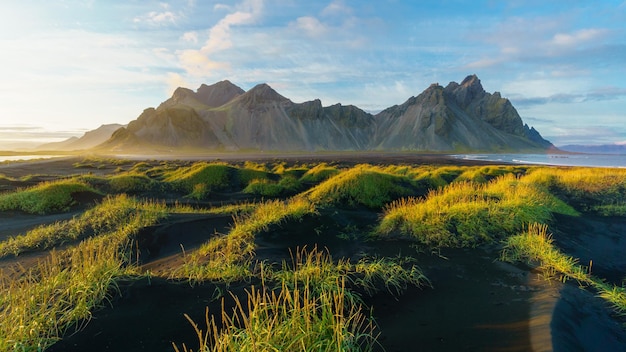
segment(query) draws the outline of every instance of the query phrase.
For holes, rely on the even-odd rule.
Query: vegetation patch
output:
[[[350,284],[365,288],[370,293],[376,292],[381,286],[393,293],[400,293],[409,284],[419,287],[429,283],[420,270],[413,266],[408,270],[403,267],[403,262],[391,260],[362,260],[353,266],[346,258],[334,262],[329,252],[303,248],[295,251],[290,265],[283,261],[281,270],[276,271],[269,267],[261,270],[262,285],[260,289],[253,288],[247,292],[247,303],[243,303],[235,296],[235,310],[232,314],[222,309],[220,326],[210,317],[207,309],[205,316],[206,328],[205,333],[186,315],[198,335],[199,351],[269,350],[371,351],[377,344],[377,335],[372,317],[364,314],[365,309],[357,295],[349,288]],[[191,351],[183,344],[182,351]],[[176,352],[181,350],[175,345]]]
[[[507,239],[502,254],[502,259],[510,262],[521,261],[533,265],[538,265],[541,270],[551,277],[559,275],[561,280],[574,279],[580,284],[591,286],[598,291],[599,296],[607,300],[619,314],[626,315],[626,288],[609,284],[602,280],[591,275],[590,268],[578,264],[578,260],[561,252],[554,246],[552,238],[547,232],[547,225],[533,224],[528,226],[527,231]]]
[[[537,168],[529,175],[536,183],[545,185],[579,210],[596,212],[602,215],[613,216],[619,216],[624,213],[624,200],[626,196],[626,169],[580,168],[557,169],[553,168]]]
[[[23,235],[11,237],[0,243],[0,257],[11,255],[17,256],[25,252],[49,249],[67,242],[113,231],[134,213],[141,217],[136,221],[139,227],[147,226],[166,216],[164,205],[153,202],[141,202],[125,195],[105,198],[102,203],[88,210],[81,215],[70,220],[37,227]]]
[[[387,203],[395,199],[412,194],[413,190],[410,181],[405,177],[386,173],[379,169],[366,165],[358,165],[351,169],[342,172],[321,183],[305,193],[309,200],[317,204],[332,205],[343,205],[351,207],[364,206],[371,208],[381,208]]]
[[[221,163],[214,163],[198,162],[189,167],[184,167],[166,174],[164,181],[172,184],[178,189],[191,195],[191,197],[198,198],[204,197],[206,193],[213,191],[226,189],[231,186],[232,179],[235,168],[227,164]]]
[[[333,176],[337,175],[340,171],[336,167],[330,166],[325,163],[321,163],[309,169],[302,175],[300,180],[301,182],[317,184]],[[299,170],[297,169],[291,169],[294,170]]]
[[[469,182],[460,182],[451,184],[445,188],[431,191],[425,199],[415,198],[406,198],[393,202],[386,207],[383,218],[375,231],[378,235],[387,236],[395,233],[412,238],[423,244],[430,246],[471,246],[519,231],[527,224],[535,222],[545,223],[550,220],[552,212],[574,215],[579,214],[562,201],[553,196],[542,187],[538,187],[512,175],[507,175],[494,180],[485,185]]]
[[[262,231],[267,231],[270,225],[276,225],[287,219],[299,219],[306,215],[316,212],[314,205],[304,198],[297,197],[286,201],[275,200],[262,203],[257,205],[252,213],[244,215],[236,216],[234,226],[227,235],[217,235],[192,253],[185,255],[183,265],[179,268],[174,270],[171,277],[186,279],[193,283],[208,280],[213,280],[229,282],[245,279],[251,277],[251,269],[254,250],[254,236]]]
[[[153,224],[159,216],[148,216],[144,209],[154,209],[154,204],[141,205],[137,211],[123,212],[123,216],[109,216],[106,211],[115,211],[114,207],[121,203],[125,203],[124,199],[117,199],[106,206],[97,209],[98,217],[106,218],[106,225],[98,235],[83,241],[71,248],[59,252],[53,251],[48,257],[16,279],[0,276],[0,349],[4,351],[27,351],[44,350],[58,340],[70,326],[90,318],[92,309],[100,305],[114,287],[117,279],[128,274],[133,267],[130,252],[132,236],[136,234],[139,228]],[[153,214],[160,214],[162,209],[157,208]]]
[[[79,193],[89,193],[95,195],[100,195],[100,193],[83,182],[72,180],[62,180],[56,181],[44,182],[32,187],[0,195],[0,211],[7,211],[16,210],[34,214],[43,214],[68,211],[72,205],[78,204],[75,195]]]

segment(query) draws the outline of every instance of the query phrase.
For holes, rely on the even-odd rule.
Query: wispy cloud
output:
[[[624,136],[624,129],[620,129],[613,126],[576,126],[572,127],[564,126],[553,126],[544,131],[544,136],[558,145],[579,144],[590,144],[590,140],[594,142],[593,144],[610,144]]]
[[[326,16],[353,15],[353,9],[345,4],[345,1],[341,0],[334,0],[322,10],[321,15]]]
[[[609,34],[608,29],[590,28],[578,30],[570,33],[559,33],[555,34],[551,42],[553,44],[562,47],[573,48],[591,43],[593,43],[598,40],[601,40]]]
[[[468,34],[468,39],[474,42],[485,44],[482,56],[465,63],[464,67],[468,69],[495,69],[500,70],[513,67],[519,70],[520,66],[525,66],[557,71],[565,63],[577,68],[572,74],[591,65],[596,65],[600,62],[617,64],[617,58],[611,55],[615,48],[607,46],[610,38],[619,35],[615,30],[601,27],[572,28],[568,30],[563,29],[572,26],[570,16],[566,14],[554,17],[520,17],[506,18],[496,24],[479,31]]]
[[[139,24],[146,24],[152,26],[162,26],[167,25],[176,24],[179,19],[183,17],[183,14],[179,12],[175,12],[170,9],[170,5],[166,3],[161,3],[159,11],[151,11],[143,15],[135,17],[133,20],[134,23]]]
[[[521,107],[554,103],[564,104],[577,103],[581,103],[591,101],[599,101],[619,99],[619,98],[626,97],[626,88],[614,87],[603,87],[583,93],[573,94],[568,94],[562,93],[539,97],[534,97],[512,96],[510,100],[514,101],[516,106]]]
[[[235,11],[230,13],[217,22],[208,32],[208,37],[203,46],[199,49],[192,49],[180,51],[179,54],[180,65],[184,68],[186,72],[192,76],[201,77],[211,76],[215,70],[226,69],[230,67],[229,63],[224,61],[219,61],[213,58],[213,55],[233,47],[233,42],[231,38],[231,28],[254,23],[262,15],[263,4],[263,0],[246,0],[235,7]]]

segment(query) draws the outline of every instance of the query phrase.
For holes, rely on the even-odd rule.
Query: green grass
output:
[[[536,168],[529,175],[536,183],[545,185],[579,210],[595,212],[608,216],[622,216],[625,212],[624,199],[626,199],[626,170],[622,169],[584,168],[569,168],[565,169],[545,168]]]
[[[102,194],[85,183],[74,180],[59,180],[57,181],[43,182],[35,186],[0,195],[0,211],[21,211],[33,214],[44,214],[68,211],[71,207],[77,203],[74,197],[75,193],[80,193],[87,192],[95,194]]]
[[[457,182],[438,190],[431,191],[425,199],[417,198],[406,198],[393,202],[386,207],[383,218],[374,232],[380,236],[400,235],[412,238],[425,245],[438,247],[449,246],[472,246],[516,233],[527,224],[535,222],[547,223],[554,213],[578,215],[572,208],[551,194],[543,187],[537,186],[513,175],[505,175],[486,184],[469,182]]]
[[[351,207],[362,206],[377,209],[381,208],[387,203],[395,199],[412,194],[413,191],[411,183],[406,177],[389,174],[378,168],[365,165],[358,165],[353,168],[342,172],[330,178],[309,190],[305,194],[312,202],[322,205],[342,205]]]
[[[469,167],[464,170],[453,182],[469,181],[477,183],[486,183],[496,178],[509,174],[521,175],[525,173],[526,168],[522,167],[512,166],[484,166],[480,167]]]
[[[285,285],[278,291],[252,287],[247,293],[247,298],[245,303],[235,296],[236,305],[233,313],[222,311],[220,324],[210,319],[208,309],[205,316],[206,330],[204,331],[186,315],[197,334],[199,347],[197,351],[356,351],[372,351],[376,343],[375,328],[369,316],[364,313],[362,308],[351,304],[345,297],[345,286],[341,283],[337,283],[337,290],[314,292],[311,284],[295,285],[293,289]],[[175,351],[192,351],[183,344],[181,350],[174,344]]]
[[[138,174],[125,174],[121,175],[117,175],[109,177],[108,181],[110,188],[113,193],[121,193],[136,194],[153,190],[158,187],[158,183],[155,181],[144,175]]]
[[[252,194],[264,197],[277,197],[295,194],[302,186],[301,182],[296,177],[289,175],[285,175],[278,182],[267,179],[253,179],[243,190],[244,193]]]
[[[231,178],[234,167],[223,163],[214,163],[198,162],[189,167],[182,167],[165,175],[164,181],[173,184],[183,191],[191,193],[196,185],[201,184],[206,186],[207,191],[215,190],[219,190],[227,188],[231,185]]]
[[[133,263],[130,257],[130,244],[133,237],[141,227],[151,225],[157,220],[158,216],[151,217],[141,210],[125,213],[122,217],[108,216],[106,212],[118,212],[114,208],[123,200],[113,201],[105,207],[98,208],[98,213],[112,222],[97,235],[83,241],[73,247],[62,251],[53,251],[43,260],[17,277],[0,276],[0,342],[0,351],[31,351],[44,350],[62,337],[69,327],[89,319],[94,308],[100,306],[116,285],[116,281],[133,270]],[[145,207],[153,210],[155,214],[161,214],[161,209],[154,204],[146,204]]]
[[[301,176],[300,181],[306,183],[312,183],[316,184],[336,175],[340,172],[336,167],[330,166],[325,163],[320,163],[309,169],[305,171],[303,175]],[[294,170],[299,170],[298,168]]]
[[[269,173],[258,169],[239,168],[225,163],[213,163],[199,162],[187,167],[181,168],[171,171],[165,173],[163,180],[167,183],[172,184],[174,188],[186,193],[189,198],[201,199],[205,198],[215,191],[232,190],[240,190],[255,180],[269,180],[273,175]],[[257,182],[266,182],[264,181],[254,181]]]
[[[234,217],[234,226],[227,235],[218,234],[194,252],[185,254],[184,263],[181,267],[174,270],[171,277],[179,279],[188,279],[191,283],[208,280],[231,282],[248,278],[252,275],[251,269],[254,252],[254,236],[263,231],[267,231],[271,225],[276,225],[288,219],[299,219],[308,214],[312,214],[316,212],[314,205],[304,198],[297,197],[284,201],[279,200],[269,201],[259,204],[255,208],[250,214],[241,215]]]
[[[336,284],[340,281],[345,281],[354,289],[360,289],[371,295],[379,292],[383,289],[396,296],[400,296],[409,285],[417,287],[430,286],[430,282],[419,268],[413,264],[413,258],[363,258],[353,265],[349,259],[341,258],[335,261],[328,250],[318,250],[316,246],[310,250],[304,247],[291,252],[291,262],[283,262],[281,267],[278,271],[270,267],[265,270],[266,281],[277,281],[287,285],[294,285],[311,284],[314,290],[322,290],[331,291],[337,288]],[[359,297],[349,290],[344,296],[355,301],[360,301]]]
[[[259,180],[254,180],[248,184],[248,186],[242,191],[245,193],[257,195],[265,197],[276,197],[280,196],[283,192],[283,188],[276,182],[264,179]]]
[[[125,195],[113,197],[107,197],[99,204],[88,210],[78,217],[66,221],[40,226],[22,235],[10,237],[0,243],[0,258],[9,255],[18,255],[29,251],[49,249],[67,242],[96,235],[100,233],[112,231],[133,214],[141,215],[137,222],[137,226],[147,226],[166,216],[164,205],[153,202],[141,202]]]
[[[619,314],[626,315],[626,288],[606,283],[601,279],[593,276],[590,272],[590,267],[579,265],[578,260],[563,253],[555,247],[552,237],[547,232],[547,226],[540,224],[530,224],[527,231],[511,237],[506,240],[504,249],[502,253],[502,260],[513,262],[520,261],[533,265],[538,265],[541,270],[551,277],[559,275],[561,280],[574,279],[580,284],[585,284],[591,286],[597,291],[599,296],[608,301]]]
[[[414,265],[409,269],[404,268],[405,260],[362,260],[353,266],[346,258],[334,262],[329,252],[303,248],[292,253],[292,263],[283,262],[281,270],[269,268],[261,269],[261,288],[252,287],[247,293],[247,299],[245,303],[234,295],[235,309],[232,314],[222,308],[221,317],[222,324],[218,325],[207,310],[205,315],[206,331],[202,329],[186,315],[198,337],[199,351],[255,351],[259,350],[286,351],[371,351],[377,344],[377,335],[372,317],[364,314],[365,310],[358,296],[349,288],[350,284],[364,288],[371,294],[383,287],[393,293],[400,293],[408,285],[422,286],[430,283]],[[182,351],[191,351],[183,343]],[[174,345],[176,351],[182,350]]]

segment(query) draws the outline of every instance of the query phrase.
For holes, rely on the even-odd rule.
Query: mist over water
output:
[[[626,168],[626,155],[622,154],[570,154],[566,155],[562,154],[459,154],[452,157],[467,160],[477,160],[499,162],[517,164],[531,164],[542,165],[565,166],[605,167],[611,167]]]
[[[0,155],[0,162],[11,161],[29,160],[40,159],[49,159],[59,157],[63,157],[67,155],[14,155],[10,156]]]

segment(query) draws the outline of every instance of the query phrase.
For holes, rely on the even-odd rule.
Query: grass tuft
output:
[[[73,196],[78,193],[87,192],[100,196],[100,193],[83,182],[72,180],[60,180],[56,181],[43,182],[35,186],[13,192],[0,195],[0,211],[6,211],[17,210],[33,214],[44,214],[67,211],[78,202]]]
[[[405,177],[387,173],[378,168],[373,167],[366,165],[358,165],[351,169],[342,172],[330,178],[309,190],[305,193],[306,197],[316,204],[333,205],[342,205],[352,207],[361,206],[365,206],[370,208],[379,209],[392,200],[411,194],[413,191],[410,181]]]

